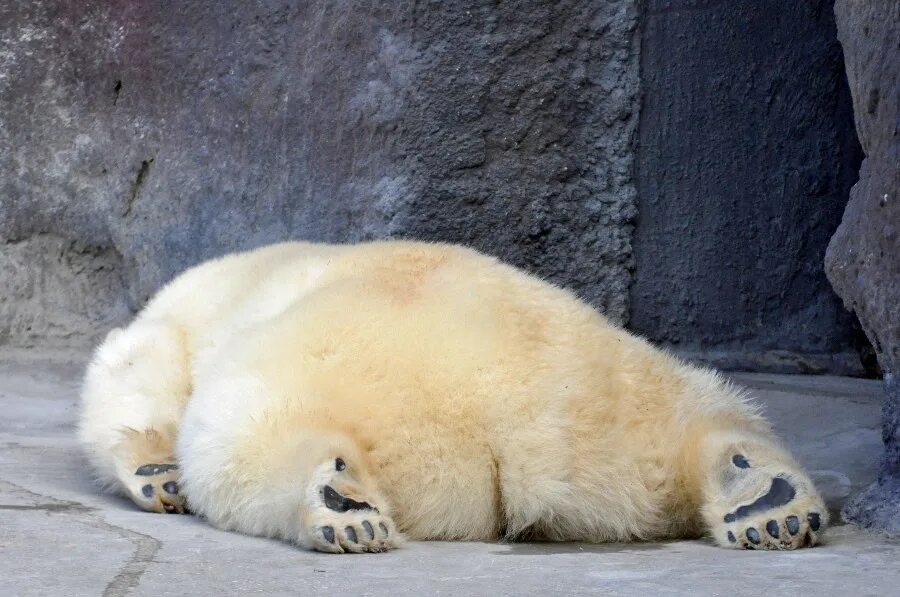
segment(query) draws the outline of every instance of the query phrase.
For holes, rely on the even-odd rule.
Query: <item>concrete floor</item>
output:
[[[619,545],[438,543],[413,543],[387,555],[335,556],[307,552],[281,543],[215,530],[194,517],[142,513],[125,500],[99,494],[73,438],[80,367],[73,363],[22,353],[0,357],[0,595],[216,595],[242,593],[266,595],[323,594],[360,595],[512,595],[579,594],[642,595],[675,594],[714,595],[900,595],[900,542],[845,526],[832,527],[823,546],[790,553],[743,552],[719,549],[704,541]],[[881,392],[878,382],[828,377],[756,375],[736,375],[765,405],[771,419],[822,488],[831,508],[837,510],[849,494],[872,481],[880,442],[878,426]]]

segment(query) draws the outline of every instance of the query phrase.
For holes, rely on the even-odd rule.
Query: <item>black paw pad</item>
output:
[[[387,535],[388,537],[389,532],[387,527],[386,526],[383,522],[379,522],[379,527],[386,537]]]
[[[727,524],[764,511],[776,508],[785,505],[794,499],[796,492],[795,488],[785,479],[780,477],[775,477],[772,481],[770,489],[765,495],[761,496],[751,504],[740,506],[733,512],[725,515],[724,520]]]
[[[152,497],[154,493],[154,489],[152,485],[148,484],[143,486],[141,490],[143,495],[148,498]]]
[[[363,521],[362,524],[363,527],[370,540],[374,539],[375,535],[373,527],[369,521]]]
[[[755,545],[758,545],[760,542],[760,536],[758,531],[755,528],[751,527],[746,530],[746,535],[748,540]]]
[[[341,458],[337,458],[335,461],[335,467],[336,471],[342,471],[346,469],[346,462]]]
[[[808,513],[808,520],[810,527],[813,531],[818,531],[821,525],[821,519],[819,513]]]
[[[727,538],[729,542],[734,543],[736,542],[736,539],[734,535],[731,531],[728,531],[727,534]]]
[[[146,464],[139,467],[134,474],[140,476],[153,476],[173,470],[177,470],[179,468],[177,464],[169,463],[165,464]]]
[[[343,496],[330,486],[325,485],[323,492],[323,497],[326,507],[334,511],[341,512],[345,512],[351,510],[367,510],[369,509],[378,511],[366,502],[358,502],[350,498]]]
[[[743,469],[750,468],[750,464],[743,455],[739,454],[735,454],[732,459],[733,464],[737,467]]]
[[[326,541],[330,543],[334,543],[335,535],[333,527],[329,526],[326,526],[321,529],[323,536]]]
[[[345,534],[350,541],[354,543],[358,543],[358,538],[355,529],[351,526],[347,526],[344,530]]]
[[[769,535],[774,538],[779,538],[780,531],[779,524],[774,520],[769,520],[766,526],[766,530]]]
[[[170,494],[177,495],[179,491],[178,484],[174,481],[170,481],[163,484],[163,490]]]
[[[791,516],[786,517],[786,525],[788,530],[791,535],[796,535],[799,531],[799,520],[797,516]]]

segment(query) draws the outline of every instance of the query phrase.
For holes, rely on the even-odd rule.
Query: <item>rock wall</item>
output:
[[[108,257],[102,272],[78,269],[88,281],[64,294],[53,284],[38,299],[20,284],[5,289],[6,340],[82,342],[88,327],[104,328],[124,313],[107,307],[122,292],[133,310],[177,271],[214,255],[285,239],[344,241],[393,237],[451,240],[472,245],[576,290],[621,322],[626,319],[635,193],[633,170],[639,69],[636,1],[605,2],[403,3],[263,2],[122,3],[14,2],[0,5],[0,101],[3,105],[0,145],[0,237],[16,243],[43,236],[81,243]],[[23,262],[14,247],[4,251],[5,266],[15,280],[33,275],[68,278],[73,270],[65,258],[48,254],[38,262]],[[42,300],[56,323],[28,328]],[[111,267],[122,279],[118,289],[108,281]]]
[[[680,352],[724,367],[789,371],[859,373],[861,365],[855,344],[858,328],[828,284],[822,265],[826,245],[838,224],[862,157],[853,127],[852,107],[830,2],[769,0],[738,2],[648,0],[643,23],[642,70],[643,97],[638,164],[639,212],[634,243],[636,269],[631,294],[631,326],[641,333]]]
[[[222,253],[286,239],[349,241],[377,238],[423,238],[467,243],[577,291],[613,318],[651,337],[725,366],[759,369],[859,372],[854,319],[844,314],[820,272],[821,255],[842,211],[859,159],[829,2],[821,0],[766,1],[754,7],[706,0],[457,2],[261,2],[123,3],[14,0],[0,4],[0,240],[0,322],[0,344],[83,346],[134,311],[165,281],[192,264]]]
[[[61,337],[93,338],[98,329],[106,329],[128,317],[130,313],[125,297],[125,289],[121,277],[122,265],[121,256],[112,247],[98,247],[48,234],[36,234],[20,240],[7,240],[0,251],[0,279],[3,287],[0,291],[0,347],[19,344],[30,339],[40,339],[44,341]]]
[[[900,533],[900,192],[900,137],[898,133],[900,78],[900,45],[897,40],[900,29],[900,2],[893,0],[871,3],[840,0],[835,5],[839,38],[845,51],[847,71],[855,107],[856,125],[865,155],[858,182],[854,187],[840,226],[828,246],[826,269],[829,278],[848,308],[855,312],[872,343],[884,372],[886,399],[883,409],[883,437],[885,449],[878,481],[844,508],[844,517],[864,525]]]

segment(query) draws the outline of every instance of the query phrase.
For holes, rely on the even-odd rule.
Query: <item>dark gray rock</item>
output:
[[[861,160],[831,5],[828,0],[796,1],[717,2],[702,0],[648,0],[642,35],[642,108],[638,165],[639,213],[634,243],[636,269],[631,294],[631,327],[685,355],[728,368],[777,371],[861,373],[856,345],[858,328],[831,289],[821,265],[829,238],[837,227]]]
[[[858,158],[828,3],[767,1],[757,7],[708,1],[424,2],[250,2],[202,0],[190,3],[30,2],[0,2],[0,244],[0,266],[13,282],[0,288],[0,344],[85,344],[138,308],[160,285],[188,266],[223,253],[287,239],[354,241],[376,238],[418,238],[463,242],[573,289],[620,323],[632,318],[635,330],[724,367],[784,371],[859,372],[852,318],[843,313],[820,274],[821,252],[840,215]],[[646,86],[639,178],[643,194],[636,264],[631,247],[637,213],[635,167],[641,67]]]
[[[900,533],[900,374],[900,195],[900,138],[898,132],[900,80],[900,3],[896,0],[880,2],[838,1],[835,6],[839,36],[846,58],[847,72],[854,103],[857,130],[866,156],[841,223],[829,245],[826,260],[826,270],[830,280],[848,308],[854,311],[871,341],[885,374],[886,399],[882,418],[885,449],[878,481],[844,508],[844,517],[862,525]]]
[[[900,442],[898,442],[898,428],[900,428],[900,383],[896,374],[885,373],[885,387],[886,397],[882,409],[882,436],[885,446],[885,452],[881,460],[878,479],[864,491],[852,497],[843,507],[841,515],[844,519],[864,527],[883,530],[889,533],[900,535]]]
[[[627,319],[635,193],[633,170],[639,71],[636,0],[601,2],[262,2],[121,3],[49,1],[0,4],[0,172],[0,239],[25,242],[40,236],[79,243],[107,256],[102,275],[119,277],[133,311],[177,271],[222,253],[287,239],[342,241],[395,237],[447,240],[469,244],[572,288],[621,322]],[[124,316],[122,309],[105,309],[113,295],[99,301],[90,288],[23,290],[5,287],[3,304],[32,306],[2,311],[11,318],[5,340],[26,343],[46,339],[77,344],[91,327],[104,328]],[[69,278],[68,264],[49,258],[32,264],[37,276]],[[43,290],[55,324],[21,332],[37,315]]]

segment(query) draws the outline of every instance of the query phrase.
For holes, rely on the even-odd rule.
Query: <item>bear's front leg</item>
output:
[[[315,468],[306,492],[300,541],[303,546],[314,550],[332,553],[350,552],[355,553],[386,551],[398,546],[402,540],[391,518],[385,514],[386,504],[375,489],[366,486],[364,473],[352,459],[338,457],[321,464]]]

